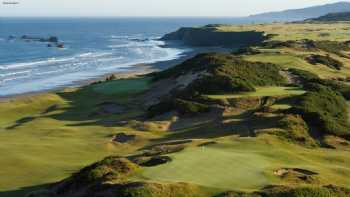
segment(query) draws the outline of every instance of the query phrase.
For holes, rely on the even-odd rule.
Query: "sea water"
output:
[[[141,63],[151,63],[179,58],[184,52],[192,49],[184,47],[170,47],[158,39],[165,34],[174,31],[183,26],[196,26],[208,24],[229,23],[243,23],[247,21],[235,18],[0,18],[0,96],[4,96],[48,90],[77,85],[78,81],[91,79],[111,72],[124,72],[132,69],[133,65]],[[19,39],[24,35],[43,38],[55,36],[64,44],[64,48],[48,47],[48,43]]]

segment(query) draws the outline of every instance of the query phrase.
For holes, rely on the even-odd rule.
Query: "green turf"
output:
[[[321,40],[325,40],[344,41],[348,40],[349,35],[350,35],[349,31],[350,23],[348,22],[343,22],[339,23],[326,24],[328,23],[321,24],[285,23],[256,24],[240,25],[223,25],[216,27],[220,31],[262,31],[268,34],[278,34],[271,39],[278,40],[282,41],[289,40],[300,40],[304,39]],[[327,34],[327,36],[323,35]]]
[[[137,78],[125,79],[113,81],[108,82],[95,85],[91,88],[98,93],[107,94],[111,95],[112,94],[133,94],[141,92],[147,89],[150,82],[150,78]]]
[[[293,87],[257,87],[255,92],[241,93],[234,94],[230,95],[207,95],[209,98],[214,99],[233,98],[252,97],[274,96],[278,96],[295,95],[300,95],[305,93],[305,91],[299,88]]]
[[[283,184],[283,181],[273,175],[273,170],[285,167],[291,167],[307,169],[320,173],[321,180],[329,181],[331,179],[333,183],[337,183],[344,186],[350,184],[348,177],[350,174],[350,158],[345,152],[319,149],[308,149],[298,146],[290,144],[283,144],[270,137],[258,139],[252,138],[228,139],[219,140],[220,143],[205,148],[201,147],[193,148],[171,155],[174,160],[171,163],[155,167],[145,168],[141,176],[145,179],[149,180],[166,181],[175,181],[188,182],[200,185],[232,190],[256,190],[271,184]]]
[[[59,181],[84,166],[101,159],[106,156],[114,154],[125,154],[134,151],[144,143],[129,145],[116,145],[111,142],[111,136],[119,132],[133,132],[126,128],[108,126],[109,118],[115,121],[119,118],[134,116],[138,114],[138,107],[132,103],[137,94],[147,89],[148,79],[139,78],[127,80],[109,82],[105,84],[100,84],[73,91],[26,96],[0,102],[0,151],[2,155],[0,162],[0,196],[12,196],[8,193],[3,193],[4,191],[19,190],[23,187],[27,187]],[[120,95],[124,95],[122,101],[130,110],[120,115],[99,115],[91,116],[98,108],[98,104],[105,101],[119,102]],[[154,134],[148,133],[139,133],[146,139]],[[45,113],[53,105],[59,106],[52,111]],[[131,90],[127,90],[129,83]],[[131,102],[130,107],[126,101]]]

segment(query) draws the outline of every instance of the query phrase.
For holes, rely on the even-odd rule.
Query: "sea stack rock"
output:
[[[58,46],[56,47],[60,48],[64,48],[64,44],[62,43],[60,43],[56,45]]]
[[[252,31],[222,32],[217,30],[215,25],[208,25],[203,27],[187,28],[181,28],[175,32],[169,33],[162,37],[161,40],[168,41],[180,41],[189,46],[204,47],[230,47],[235,46],[235,47],[239,46],[243,47],[244,46],[249,46],[253,44],[258,44],[263,42],[266,38],[263,32]]]
[[[59,42],[57,41],[59,41],[57,37],[53,36],[52,36],[48,38],[48,42],[57,43]]]

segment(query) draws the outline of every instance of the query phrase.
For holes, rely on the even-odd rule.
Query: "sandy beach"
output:
[[[24,98],[30,96],[34,96],[47,93],[51,93],[63,91],[70,89],[73,89],[85,86],[98,81],[104,81],[108,76],[114,75],[116,79],[130,78],[139,76],[147,74],[154,72],[163,70],[181,63],[186,60],[200,53],[215,52],[230,52],[232,49],[228,49],[219,47],[208,47],[210,48],[203,47],[198,48],[192,48],[188,51],[181,54],[178,58],[170,60],[157,62],[148,64],[147,63],[143,64],[136,64],[129,67],[123,71],[118,72],[114,72],[88,79],[75,81],[72,85],[59,87],[54,89],[48,90],[28,92],[27,93],[17,94],[6,96],[0,96],[0,102],[2,102],[17,98]]]

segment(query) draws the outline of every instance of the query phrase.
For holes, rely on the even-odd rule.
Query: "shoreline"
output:
[[[229,49],[220,47],[200,47],[196,48],[192,47],[193,48],[187,47],[191,50],[181,53],[177,58],[169,60],[155,62],[153,63],[144,63],[136,64],[132,65],[124,71],[114,72],[109,73],[98,76],[91,78],[82,80],[78,80],[69,85],[47,90],[35,91],[23,93],[15,94],[4,96],[0,96],[0,102],[5,102],[14,99],[20,98],[24,98],[30,96],[37,96],[42,94],[51,93],[55,93],[63,91],[70,89],[76,89],[84,87],[89,85],[95,82],[103,81],[109,76],[114,75],[118,79],[132,78],[135,77],[166,69],[181,63],[187,60],[200,53],[213,52],[228,52],[233,49]]]

